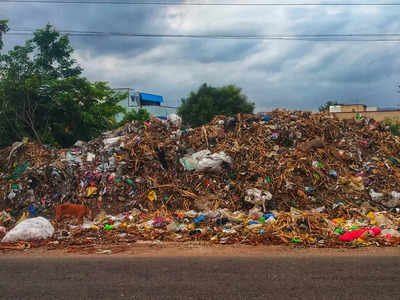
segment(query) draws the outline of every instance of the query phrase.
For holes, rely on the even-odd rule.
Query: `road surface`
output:
[[[260,257],[122,257],[107,256],[83,257],[0,257],[0,299],[7,299],[274,299],[400,299],[400,256],[375,256],[354,256]]]

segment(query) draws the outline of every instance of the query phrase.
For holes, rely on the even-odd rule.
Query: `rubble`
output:
[[[87,226],[56,231],[55,240],[64,242],[73,239],[86,241],[156,239],[182,241],[198,239],[221,243],[289,243],[310,245],[333,246],[342,243],[335,230],[350,232],[349,224],[359,224],[357,230],[365,230],[351,242],[396,244],[397,233],[388,230],[398,230],[400,199],[400,139],[372,120],[366,119],[341,121],[322,114],[275,110],[267,118],[253,115],[239,115],[235,117],[216,116],[209,124],[197,128],[183,129],[179,117],[171,116],[167,122],[154,118],[143,125],[133,122],[88,142],[78,141],[71,149],[57,149],[22,141],[0,151],[0,225],[9,229],[22,213],[54,219],[54,206],[66,202],[87,204],[101,219]],[[375,225],[393,234],[370,234]],[[381,215],[387,217],[392,224],[380,223]],[[377,214],[375,218],[364,221],[369,213]],[[205,219],[195,221],[201,211]],[[343,223],[331,221],[343,218]]]

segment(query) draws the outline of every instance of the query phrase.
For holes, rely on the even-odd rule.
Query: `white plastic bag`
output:
[[[372,188],[369,193],[370,196],[373,201],[376,201],[382,198],[383,198],[384,194],[382,193],[375,192]]]
[[[394,200],[400,200],[400,192],[392,191],[391,195]]]
[[[398,207],[400,206],[400,192],[392,191],[391,196],[392,198],[387,201],[383,203],[381,203],[387,207],[391,208]]]
[[[177,116],[179,115],[173,114],[169,114],[167,117],[167,121],[171,124],[176,127],[181,127],[182,121],[181,117]]]
[[[211,153],[209,150],[203,150],[193,154],[190,156],[186,156],[180,159],[180,163],[184,166],[185,169],[191,171],[196,169],[198,165],[199,161]]]
[[[32,218],[24,220],[7,233],[5,237],[3,238],[1,242],[12,242],[20,240],[37,240],[50,238],[54,233],[54,228],[48,220],[42,217],[35,217],[37,218]]]
[[[88,152],[87,155],[87,161],[90,162],[91,162],[95,159],[96,155],[90,152]]]
[[[198,159],[195,156],[201,153],[205,153],[203,154],[206,155],[211,151],[207,150],[203,150],[198,152],[197,152],[189,156],[186,156],[184,157],[179,160],[183,167],[187,170],[191,171],[196,169],[198,163]]]
[[[105,145],[107,147],[111,145],[115,144],[121,140],[121,137],[119,136],[110,138],[103,139],[104,146]]]
[[[267,191],[263,191],[256,188],[252,188],[247,190],[246,191],[245,201],[247,202],[255,205],[255,207],[259,207],[262,206],[264,211],[266,210],[266,205],[265,207],[266,201],[272,200],[272,195],[271,193]]]
[[[223,152],[218,152],[220,153],[215,153],[207,156],[201,159],[198,164],[196,169],[200,171],[207,170],[216,171],[220,171],[222,163],[225,162],[229,164],[233,163],[232,162],[231,158]]]
[[[231,158],[223,152],[211,154],[210,150],[202,150],[191,155],[180,159],[180,163],[184,166],[186,170],[211,171],[220,171],[222,163],[225,162],[231,165],[232,161]]]

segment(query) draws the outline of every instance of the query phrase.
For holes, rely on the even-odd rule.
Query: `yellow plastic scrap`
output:
[[[153,190],[149,192],[147,196],[147,198],[151,201],[153,201],[157,199],[157,194],[156,196],[155,190],[154,192]]]
[[[373,212],[369,212],[366,216],[370,221],[371,226],[372,225],[375,225],[376,224],[376,220],[375,219],[377,215]]]
[[[315,243],[316,241],[316,239],[312,237],[308,237],[308,239],[307,240],[312,243]]]
[[[331,221],[333,222],[337,225],[343,224],[345,222],[343,218],[336,218]]]
[[[304,239],[307,241],[311,243],[315,243],[316,239],[315,238],[311,236],[307,233],[306,235],[305,233]]]
[[[97,193],[97,187],[89,186],[91,187],[88,187],[86,191],[87,193],[87,197],[91,197],[89,196],[93,195]]]

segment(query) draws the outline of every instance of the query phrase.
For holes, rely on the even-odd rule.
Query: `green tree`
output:
[[[122,120],[120,121],[119,126],[121,126],[129,122],[136,121],[143,124],[145,122],[149,120],[150,116],[149,112],[145,109],[141,108],[140,107],[137,111],[133,110],[129,112],[124,113],[124,116]]]
[[[324,104],[320,105],[319,110],[320,112],[324,111],[328,111],[330,106],[334,105],[338,105],[339,103],[336,101],[328,101]]]
[[[191,92],[189,97],[182,99],[182,104],[178,109],[178,113],[182,118],[184,123],[193,126],[199,126],[208,122],[211,121],[214,116],[219,115],[233,116],[239,113],[253,113],[255,105],[248,101],[247,97],[241,93],[241,89],[233,85],[230,85],[222,87],[215,87],[209,86],[205,83],[199,87],[198,92]]]
[[[7,22],[8,24],[8,20],[0,20],[0,49],[2,49],[3,43],[2,39],[2,35],[7,32],[9,28],[8,27]]]
[[[0,56],[0,120],[0,131],[1,137],[0,146],[5,146],[24,137],[29,137],[41,143],[45,143],[64,147],[72,145],[77,139],[86,140],[94,138],[103,131],[115,128],[118,124],[115,118],[116,114],[125,110],[117,104],[126,96],[117,94],[103,82],[90,82],[85,78],[80,76],[82,69],[72,57],[73,50],[66,35],[62,35],[48,24],[44,29],[36,31],[33,38],[27,41],[24,46],[17,46],[6,54]]]
[[[400,118],[396,118],[398,119],[386,119],[384,120],[384,124],[389,127],[389,129],[392,133],[393,135],[400,136]]]

